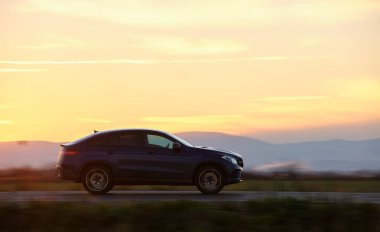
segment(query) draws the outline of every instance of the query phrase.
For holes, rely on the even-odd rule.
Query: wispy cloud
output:
[[[39,50],[48,50],[61,48],[65,48],[70,47],[70,44],[62,42],[52,42],[48,43],[32,45],[26,45],[20,46],[18,47],[22,49]]]
[[[110,120],[103,119],[87,118],[77,118],[76,120],[89,123],[98,123],[105,124],[112,123],[112,121]]]
[[[152,60],[146,59],[148,60],[138,59],[107,59],[105,60],[28,60],[0,60],[0,64],[21,65],[66,65],[87,64],[145,64],[160,63],[160,61],[158,60]]]
[[[250,60],[257,61],[273,61],[292,60],[299,60],[318,59],[327,59],[332,57],[330,56],[255,56],[253,57],[245,57],[239,59],[248,61]]]
[[[170,54],[203,55],[218,54],[235,53],[240,52],[246,50],[248,46],[240,41],[236,41],[223,39],[213,39],[209,38],[203,39],[190,39],[192,40],[176,37],[147,37],[142,39],[146,48],[164,53]]]
[[[0,64],[17,65],[66,65],[87,64],[91,65],[92,64],[158,64],[185,63],[213,63],[222,62],[245,61],[277,61],[294,60],[317,59],[322,59],[331,58],[328,56],[255,56],[253,57],[244,57],[228,58],[206,59],[112,59],[90,60],[28,60],[0,60]]]
[[[0,109],[6,109],[14,107],[11,105],[0,105]]]
[[[78,17],[106,21],[104,22],[118,23],[128,25],[145,26],[150,27],[171,28],[207,24],[220,25],[233,24],[236,22],[247,22],[257,24],[267,23],[276,20],[275,15],[277,10],[270,6],[253,1],[230,1],[226,0],[216,1],[187,1],[179,2],[171,1],[165,2],[148,1],[116,0],[111,2],[105,1],[79,0],[75,1],[55,0],[31,0],[19,9],[23,11],[40,11],[74,17]],[[239,12],[237,13],[226,14],[226,12]]]
[[[0,125],[3,125],[12,124],[13,122],[9,120],[0,120]]]
[[[148,122],[172,123],[179,123],[184,124],[182,123],[199,124],[211,124],[224,123],[234,121],[241,119],[242,115],[202,115],[200,116],[185,116],[169,117],[157,116],[143,117],[142,120]]]
[[[288,5],[289,12],[287,13],[293,18],[301,19],[307,22],[326,24],[332,23],[351,22],[366,19],[373,17],[377,18],[380,8],[380,2],[372,0],[336,0],[332,1],[326,0],[322,0],[318,1],[298,1]]]
[[[300,46],[305,47],[313,47],[321,44],[325,42],[326,39],[321,36],[306,36],[303,41],[300,41]]]
[[[22,49],[39,50],[46,50],[66,48],[85,48],[94,47],[93,43],[86,42],[77,38],[75,38],[65,35],[57,34],[45,33],[41,35],[41,39],[39,39],[43,42],[39,44],[23,45],[18,47]]]
[[[373,101],[380,101],[380,79],[377,77],[363,77],[355,79],[342,78],[332,79],[326,81],[327,87],[331,92],[331,93],[336,95],[342,97],[360,100]]]
[[[205,25],[220,26],[242,24],[246,26],[257,25],[261,26],[271,24],[285,20],[299,21],[301,20],[316,23],[336,23],[361,20],[370,17],[377,17],[378,12],[380,5],[379,1],[371,0],[338,0],[330,1],[326,0],[314,1],[259,1],[243,0],[231,1],[227,0],[213,1],[147,1],[143,0],[139,1],[125,0],[104,1],[82,0],[71,1],[63,0],[31,0],[21,8],[24,11],[42,11],[74,17],[78,17],[104,21],[108,22],[139,26],[174,28],[180,27]]]
[[[18,73],[22,72],[20,73],[36,72],[40,72],[49,71],[46,69],[41,69],[25,68],[0,68],[0,74],[1,72],[4,73]]]
[[[319,100],[326,99],[329,97],[327,96],[317,95],[319,96],[280,96],[266,97],[254,99],[254,101],[292,101],[315,100]]]

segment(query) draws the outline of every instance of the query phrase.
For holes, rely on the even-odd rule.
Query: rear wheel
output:
[[[203,193],[204,194],[216,194],[222,190],[225,184],[225,180],[224,175],[221,169],[215,166],[204,166],[197,170],[197,172],[195,178],[195,183],[199,191]]]
[[[108,168],[102,165],[93,165],[85,169],[82,176],[82,183],[87,192],[88,192],[92,194],[102,194],[106,193],[112,189],[113,187],[113,181],[112,174]]]

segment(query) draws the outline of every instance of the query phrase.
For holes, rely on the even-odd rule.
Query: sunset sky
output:
[[[252,135],[319,128],[334,128],[344,125],[357,126],[380,122],[380,0],[264,1],[235,1],[223,0],[213,1],[98,0],[2,0],[0,6],[0,141],[27,140],[68,141],[88,134],[94,129],[100,130],[118,128],[154,128],[172,132],[193,131],[211,131],[242,135]]]

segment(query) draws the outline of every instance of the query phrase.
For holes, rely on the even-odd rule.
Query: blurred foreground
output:
[[[81,184],[57,180],[55,169],[38,169],[21,168],[15,169],[0,170],[0,227],[0,231],[259,231],[331,231],[380,231],[380,205],[361,202],[379,202],[380,176],[375,173],[355,173],[347,174],[325,173],[297,173],[293,172],[271,173],[247,173],[244,182],[226,187],[224,192],[215,196],[207,196],[191,191],[195,187],[183,186],[116,186],[115,190],[135,190],[133,191],[117,191],[101,196],[90,195],[83,191],[68,191],[72,190],[82,190]],[[169,191],[151,191],[153,190],[171,190]]]
[[[267,199],[262,201],[250,201],[238,203],[206,203],[187,201],[142,203],[106,204],[50,203],[8,204],[0,204],[0,231],[140,231],[263,231],[334,231],[380,231],[380,209],[378,205],[359,203],[312,202],[292,199]]]

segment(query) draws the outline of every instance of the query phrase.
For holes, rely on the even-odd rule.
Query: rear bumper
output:
[[[80,182],[81,181],[78,173],[73,166],[63,165],[57,165],[57,175],[59,179],[66,180],[71,180],[76,182]]]

